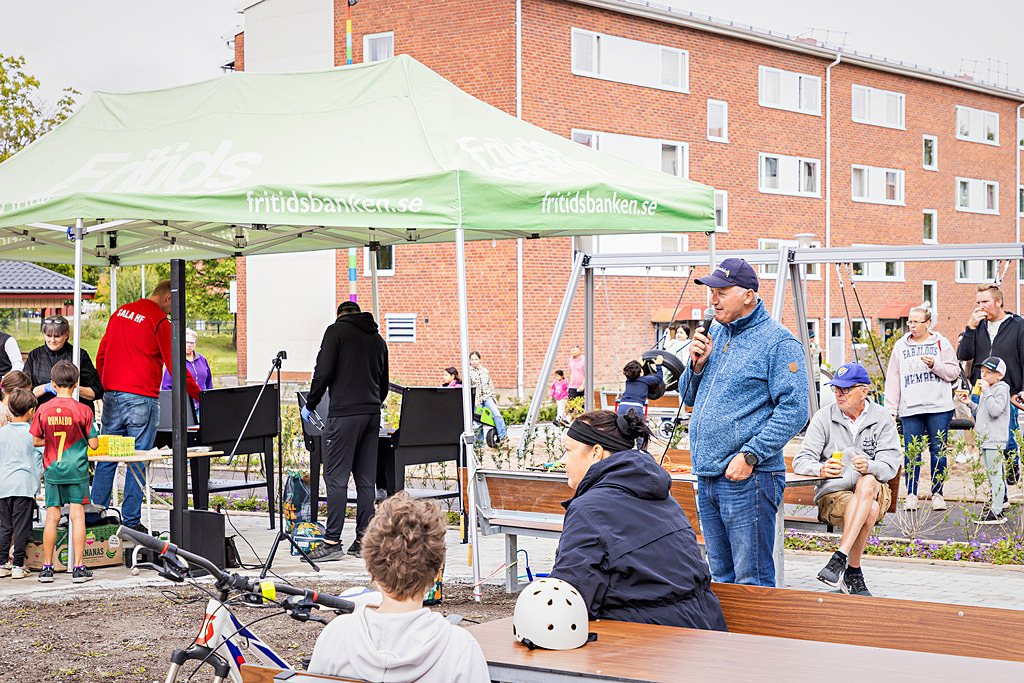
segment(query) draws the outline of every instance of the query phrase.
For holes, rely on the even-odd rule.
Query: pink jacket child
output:
[[[567,399],[568,395],[568,382],[563,376],[559,375],[558,378],[554,380],[551,386],[550,393],[552,400],[557,401]]]

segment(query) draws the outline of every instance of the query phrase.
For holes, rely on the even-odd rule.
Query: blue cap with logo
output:
[[[842,388],[846,388],[861,384],[871,384],[870,377],[866,369],[858,363],[852,362],[843,365],[837,370],[832,381],[825,384],[835,386]]]
[[[736,286],[757,291],[759,287],[759,281],[754,270],[743,258],[729,258],[722,261],[718,267],[708,276],[696,279],[695,283],[716,288]]]

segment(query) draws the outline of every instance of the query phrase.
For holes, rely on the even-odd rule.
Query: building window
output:
[[[905,94],[858,85],[852,85],[852,119],[856,122],[885,127],[904,129],[905,125]]]
[[[760,174],[759,185],[761,192],[768,193],[816,197],[820,197],[820,160],[774,154],[761,153],[759,157]]]
[[[933,210],[923,210],[923,243],[928,244],[937,244],[937,211]]]
[[[727,102],[714,100],[708,100],[707,117],[708,115],[707,132],[707,136],[710,141],[721,142],[728,142],[728,106]]]
[[[957,105],[956,110],[956,138],[963,140],[999,146],[999,113]]]
[[[998,215],[999,211],[998,197],[999,193],[999,182],[967,178],[956,178],[956,207],[958,211]]]
[[[778,252],[779,248],[788,247],[797,247],[799,243],[795,240],[790,240],[769,238],[767,239],[758,239],[758,249]],[[763,278],[773,279],[777,276],[778,268],[778,263],[772,264],[764,264],[759,266],[759,276]],[[810,280],[821,280],[820,264],[806,264],[805,277]],[[811,242],[811,248],[817,248],[821,246],[820,241]]]
[[[393,32],[383,32],[385,33],[367,34],[363,36],[363,59],[364,63],[376,62],[394,57],[394,39]]]
[[[714,216],[716,232],[728,232],[728,192],[723,190],[714,190]]]
[[[867,281],[904,281],[904,262],[891,261],[883,262],[856,262],[851,265],[853,279]],[[853,244],[854,247],[878,246],[866,244]]]
[[[688,235],[672,234],[662,234],[658,236],[660,243],[660,247],[659,251],[665,253],[676,253],[688,251]],[[688,267],[684,266],[661,266],[658,270],[664,273],[685,273]]]
[[[1024,186],[1019,186],[1018,191],[1018,215],[1024,215]]]
[[[689,148],[688,143],[653,138],[579,129],[572,129],[571,139],[576,142],[653,170],[659,170],[683,178],[688,178]]]
[[[997,274],[997,262],[994,260],[961,260],[956,262],[956,273],[955,278],[956,282],[981,284],[984,283],[994,282]]]
[[[937,150],[937,137],[929,135],[923,135],[923,168],[927,170],[938,171]]]
[[[937,320],[937,281],[922,281],[922,303],[926,303],[929,304],[933,322]]]
[[[394,263],[394,245],[381,245],[376,253],[377,263],[377,272],[378,276],[391,276],[395,274]],[[363,247],[364,276],[371,276],[370,264],[371,264],[372,253],[369,248]]]
[[[571,33],[572,49],[572,73],[581,76],[603,79],[647,87],[683,92],[689,92],[688,69],[688,51],[676,48],[573,28]]]
[[[855,346],[859,349],[865,344],[860,341],[870,330],[870,321],[862,319],[853,319],[851,322],[851,337]]]
[[[905,181],[905,172],[898,169],[890,169],[857,165],[853,165],[851,179],[851,196],[854,201],[873,203],[902,205],[904,201]]]
[[[385,315],[386,337],[386,342],[412,343],[416,341],[416,322],[417,314],[413,313],[394,313]]]
[[[814,115],[821,115],[821,81],[820,77],[763,66],[759,66],[759,102],[761,106]]]

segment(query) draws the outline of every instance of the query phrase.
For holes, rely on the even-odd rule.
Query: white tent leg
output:
[[[112,315],[117,308],[117,277],[118,267],[115,265],[110,265],[110,312]]]
[[[593,268],[586,268],[584,272],[584,339],[585,357],[584,408],[585,412],[589,412],[595,409],[594,400],[594,354],[595,276]]]
[[[75,253],[74,274],[74,322],[73,361],[76,367],[80,367],[81,349],[81,336],[80,331],[81,323],[82,288],[83,266],[83,252],[84,230],[83,219],[78,218],[74,230]]]
[[[459,316],[459,327],[461,362],[463,381],[462,389],[463,407],[463,443],[466,456],[469,536],[470,542],[470,561],[472,566],[473,584],[473,597],[479,603],[483,597],[480,587],[479,538],[477,522],[476,462],[474,445],[473,412],[471,385],[469,378],[468,303],[465,258],[464,229],[460,225],[456,230],[457,272],[457,281]]]
[[[589,255],[577,251],[572,271],[567,284],[566,291],[554,327],[548,349],[541,370],[540,377],[536,385],[525,422],[523,436],[518,451],[522,454],[532,432],[544,398],[547,379],[552,372],[555,358],[559,347],[580,279],[586,263],[589,259]]]
[[[372,248],[369,252],[371,279],[372,301],[372,313],[375,321],[380,325],[379,310],[378,284],[377,261],[378,251]]]

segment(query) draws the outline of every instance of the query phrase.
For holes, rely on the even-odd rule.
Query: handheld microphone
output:
[[[701,324],[701,327],[705,336],[710,336],[709,330],[711,325],[715,318],[716,312],[714,308],[710,306],[705,309],[704,318]],[[700,358],[700,354],[697,354],[697,358]]]
[[[279,359],[287,359],[287,352],[284,350],[282,350],[277,353],[276,357]]]

